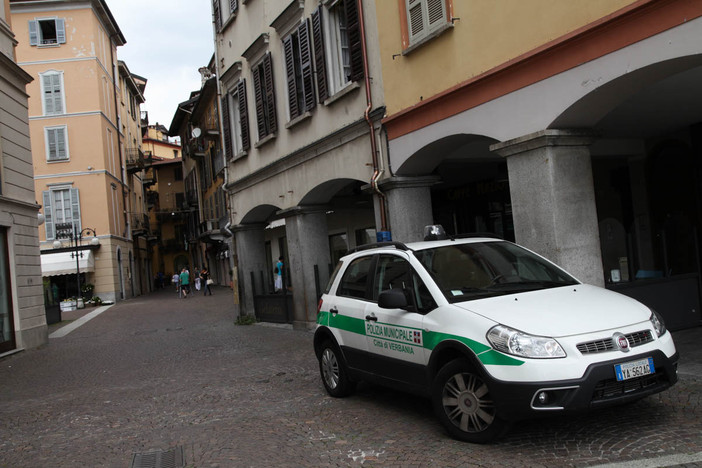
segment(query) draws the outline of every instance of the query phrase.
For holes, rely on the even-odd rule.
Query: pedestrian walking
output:
[[[280,256],[274,270],[275,276],[274,281],[274,285],[275,293],[283,289],[283,281],[282,277],[284,265],[283,260],[283,256]]]
[[[211,288],[211,286],[214,282],[210,277],[210,276],[209,272],[207,268],[203,268],[203,269],[200,274],[200,279],[201,277],[203,284],[204,282],[204,295],[208,294],[213,295]]]
[[[195,291],[193,291],[193,294],[200,291],[201,289],[201,284],[200,271],[198,267],[195,267],[193,274],[193,281],[195,289]]]
[[[188,293],[190,292],[189,286],[190,282],[190,278],[189,271],[184,267],[181,272],[180,277],[181,288],[183,296],[183,298],[187,298]]]
[[[179,298],[180,296],[180,289],[179,287],[180,279],[178,272],[174,273],[171,279],[172,279],[172,283],[175,287],[175,292],[179,294]]]

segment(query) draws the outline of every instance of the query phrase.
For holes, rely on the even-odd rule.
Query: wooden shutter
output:
[[[72,220],[76,230],[78,233],[82,230],[81,223],[80,211],[79,194],[79,188],[71,188],[70,190],[71,208]]]
[[[349,46],[351,73],[350,81],[359,81],[363,79],[365,75],[361,41],[363,40],[360,33],[360,25],[358,13],[358,9],[356,1],[363,1],[361,0],[345,0],[344,4],[347,23],[347,31],[349,42]]]
[[[445,0],[427,0],[427,21],[429,30],[432,31],[443,25],[447,22],[447,17],[445,9]]]
[[[56,139],[56,145],[57,149],[56,153],[57,159],[64,160],[62,159],[67,159],[67,155],[66,146],[67,148],[66,139],[66,128],[59,128],[55,129]]]
[[[237,84],[237,93],[239,109],[240,126],[241,136],[242,150],[246,151],[250,149],[250,143],[248,119],[247,101],[245,80],[241,78]]]
[[[58,129],[48,129],[47,132],[48,156],[48,160],[51,161],[58,159],[57,133]]]
[[[312,14],[312,34],[313,38],[315,69],[316,75],[317,89],[320,103],[323,103],[329,97],[328,88],[328,80],[326,66],[325,48],[323,31],[322,12],[323,8],[320,5]]]
[[[56,19],[55,24],[56,31],[57,43],[60,44],[66,43],[65,20],[63,19]]]
[[[310,43],[309,21],[305,19],[298,29],[298,34],[300,49],[301,72],[304,100],[304,111],[311,111],[316,105],[316,99],[314,87],[314,82],[312,62],[312,53]]]
[[[270,134],[277,132],[277,122],[274,87],[271,53],[269,51],[264,58],[263,63],[265,91],[266,95],[267,116],[268,120],[269,130]]]
[[[34,46],[38,45],[38,22],[35,20],[30,20],[28,24],[29,28],[29,40],[30,46],[32,45]]]
[[[230,6],[230,13],[232,13],[232,14],[236,12],[238,8],[238,0],[230,0],[229,4]]]
[[[255,97],[256,113],[257,120],[258,138],[260,139],[264,137],[266,133],[264,106],[264,95],[263,84],[261,81],[261,75],[263,71],[263,65],[261,62],[254,70],[253,76]]]
[[[409,33],[410,43],[423,36],[425,32],[425,26],[423,2],[422,0],[406,0],[407,16]]]
[[[216,31],[219,32],[221,29],[222,24],[220,10],[220,0],[213,0],[213,15],[214,15]]]
[[[232,135],[230,117],[229,101],[230,97],[230,93],[225,93],[221,103],[222,105],[222,125],[224,134],[223,137],[225,149],[225,161],[234,156],[233,154],[232,139]]]
[[[43,205],[45,221],[46,231],[46,239],[49,240],[53,239],[55,236],[54,229],[54,225],[52,213],[51,196],[51,191],[42,191],[43,201]]]
[[[46,75],[42,75],[44,105],[45,115],[54,114],[63,112],[63,108],[61,90],[61,78],[60,74],[50,74]]]
[[[297,100],[297,85],[295,77],[295,62],[293,42],[293,36],[289,34],[283,41],[283,45],[285,61],[289,106],[290,116],[291,120],[300,115],[300,111]]]

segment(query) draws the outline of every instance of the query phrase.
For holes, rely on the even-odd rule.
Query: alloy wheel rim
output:
[[[331,349],[328,348],[323,351],[322,358],[322,369],[324,380],[328,387],[335,389],[338,385],[340,377],[339,364],[335,355]]]
[[[477,375],[466,373],[458,373],[448,379],[444,386],[442,394],[442,405],[447,416],[452,423],[463,432],[474,433],[481,432],[490,427],[494,420],[496,410],[487,386]]]

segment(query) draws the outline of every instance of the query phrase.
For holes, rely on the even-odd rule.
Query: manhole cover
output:
[[[157,451],[134,454],[130,468],[182,468],[184,465],[183,449],[179,446],[165,451]]]

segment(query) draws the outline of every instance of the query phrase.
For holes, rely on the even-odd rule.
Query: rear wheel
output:
[[[322,343],[319,358],[319,365],[322,381],[327,392],[334,397],[342,397],[347,396],[353,392],[355,388],[355,382],[351,381],[348,376],[348,372],[339,348],[328,340]]]
[[[440,370],[435,379],[432,391],[432,400],[437,416],[450,435],[460,440],[476,443],[485,443],[491,441],[501,435],[507,428],[507,423],[498,417],[495,403],[492,398],[489,386],[467,361],[462,359],[458,359],[448,363]]]

